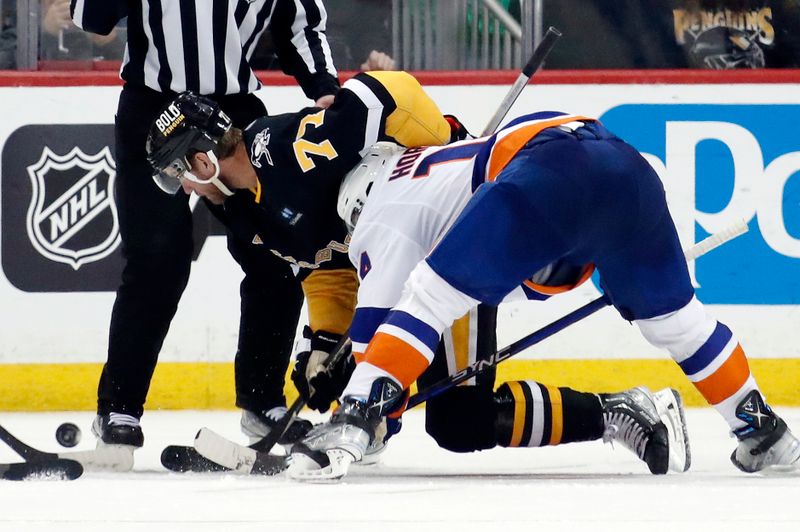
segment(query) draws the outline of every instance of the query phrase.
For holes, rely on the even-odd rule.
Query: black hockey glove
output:
[[[325,367],[342,335],[322,331],[312,332],[310,328],[306,326],[302,335],[311,342],[309,350],[298,353],[291,377],[301,397],[305,399],[308,407],[323,413],[328,410],[332,402],[338,398],[344,389],[356,365],[349,347],[343,357],[331,368],[326,372]]]
[[[469,133],[464,125],[453,115],[443,115],[445,119],[449,124],[451,129],[451,134],[450,143],[466,139],[467,138],[474,138],[474,136]]]

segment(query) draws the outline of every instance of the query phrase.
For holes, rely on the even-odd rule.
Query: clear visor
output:
[[[175,159],[165,167],[156,172],[153,176],[154,181],[163,191],[169,194],[176,194],[181,188],[181,180],[186,179],[199,184],[208,184],[213,182],[217,176],[218,172],[209,179],[201,179],[196,176],[190,171],[191,167],[186,158],[181,157]],[[218,162],[212,151],[207,153],[215,164]]]
[[[176,194],[181,188],[181,179],[189,172],[189,166],[187,161],[183,158],[177,158],[170,163],[165,167],[157,171],[153,176],[155,183],[165,192],[169,194]]]

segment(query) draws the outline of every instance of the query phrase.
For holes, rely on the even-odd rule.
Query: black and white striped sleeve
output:
[[[70,5],[70,12],[73,22],[80,28],[86,31],[103,35],[107,35],[111,32],[118,22],[128,14],[127,4],[127,0],[71,0]]]
[[[284,72],[295,77],[307,96],[314,100],[322,96],[335,93],[339,86],[337,75],[325,33],[327,16],[322,0],[278,0],[270,24],[270,28],[281,65]]]

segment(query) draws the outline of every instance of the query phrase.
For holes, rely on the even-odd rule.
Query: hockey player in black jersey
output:
[[[243,246],[277,255],[291,263],[301,279],[309,310],[309,324],[315,335],[324,332],[341,335],[348,329],[354,308],[357,279],[347,256],[347,231],[335,211],[339,187],[343,176],[359,162],[364,152],[375,142],[389,140],[408,146],[439,145],[449,142],[452,133],[450,125],[412,76],[401,72],[361,73],[349,80],[328,109],[309,107],[294,113],[258,118],[243,131],[231,126],[230,119],[211,101],[191,93],[182,93],[164,109],[151,128],[147,147],[156,182],[167,193],[194,192],[221,206],[221,219]]]
[[[324,411],[345,384],[351,368],[334,368],[339,379],[320,378],[319,370],[336,339],[346,332],[354,313],[357,278],[347,256],[348,233],[336,210],[341,181],[377,141],[391,141],[409,147],[444,144],[463,135],[463,125],[445,118],[411,75],[401,72],[362,73],[345,83],[329,109],[307,108],[295,113],[259,118],[242,131],[232,127],[227,117],[210,101],[191,93],[180,94],[152,125],[147,148],[157,184],[167,193],[194,192],[221,206],[223,221],[241,243],[279,256],[294,265],[308,302],[311,348],[299,359],[292,378],[311,407]],[[442,447],[465,453],[498,445],[515,446],[550,445],[601,438],[619,441],[636,453],[654,473],[665,473],[669,467],[680,472],[689,466],[678,393],[668,389],[656,395],[641,387],[618,394],[597,395],[525,381],[504,384],[494,392],[494,374],[479,379],[475,386],[459,387],[428,402],[426,428]],[[465,329],[478,332],[453,342],[457,351],[489,356],[495,349],[494,309],[485,309],[476,316],[466,316]],[[441,363],[425,376],[431,383],[442,377],[435,372],[449,364]],[[379,451],[385,439],[376,438],[367,455]],[[443,358],[455,347],[442,341]],[[667,405],[674,405],[672,417],[664,414]],[[469,326],[470,319],[477,319],[479,326]]]

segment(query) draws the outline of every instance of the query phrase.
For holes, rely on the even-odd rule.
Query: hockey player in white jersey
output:
[[[341,404],[330,420],[312,431],[293,451],[290,475],[296,478],[338,478],[346,473],[349,462],[360,460],[380,436],[376,431],[386,418],[402,414],[408,387],[434,362],[440,335],[460,317],[481,303],[496,305],[511,298],[543,299],[583,283],[596,267],[606,293],[622,317],[637,324],[648,341],[667,350],[704,397],[725,418],[739,443],[730,460],[744,472],[797,469],[800,443],[764,400],[737,339],[726,326],[709,316],[696,298],[659,179],[637,152],[592,119],[553,113],[538,113],[519,118],[491,137],[459,142],[448,146],[405,150],[384,146],[376,148],[345,180],[340,190],[339,213],[353,232],[349,252],[362,280],[351,335],[358,364],[341,396]],[[509,382],[505,399],[525,420],[534,386]],[[509,442],[531,441],[531,423],[514,426]],[[647,393],[644,402],[653,403],[653,396]]]

